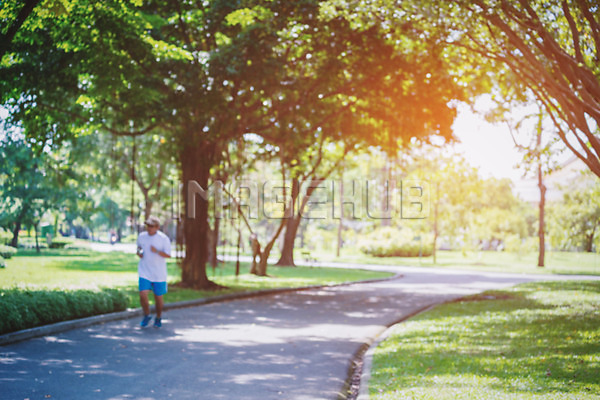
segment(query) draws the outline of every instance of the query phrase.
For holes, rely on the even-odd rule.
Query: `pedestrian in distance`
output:
[[[138,265],[140,302],[144,313],[144,317],[140,323],[140,327],[146,327],[151,320],[149,301],[149,294],[151,290],[154,294],[156,311],[156,316],[154,322],[154,327],[159,328],[162,326],[162,312],[164,304],[163,295],[167,293],[167,274],[166,259],[170,258],[171,250],[171,245],[169,237],[159,230],[160,222],[158,218],[154,216],[149,216],[145,222],[146,227],[146,231],[140,234],[137,240],[137,254],[140,259]]]

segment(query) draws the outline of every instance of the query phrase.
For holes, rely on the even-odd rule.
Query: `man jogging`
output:
[[[149,303],[149,292],[153,290],[155,299],[156,311],[156,315],[154,323],[154,327],[158,328],[162,326],[162,311],[164,303],[163,296],[167,291],[167,277],[166,258],[170,258],[171,248],[170,240],[163,232],[159,231],[160,220],[154,216],[149,216],[145,222],[146,228],[146,232],[141,233],[138,238],[137,243],[138,249],[137,253],[140,259],[138,265],[140,302],[144,313],[144,317],[140,324],[141,327],[146,327],[149,323],[151,319]]]

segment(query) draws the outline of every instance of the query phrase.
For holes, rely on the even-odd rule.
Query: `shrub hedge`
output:
[[[0,244],[0,256],[5,259],[9,259],[18,252],[16,248],[8,246]]]
[[[424,257],[433,255],[433,239],[431,235],[421,235],[417,241],[417,236],[408,228],[383,227],[379,228],[364,236],[358,243],[359,248],[363,253],[378,257],[417,257],[420,255]]]
[[[116,289],[105,289],[100,291],[84,290],[63,291],[55,290],[0,289],[0,334],[7,333],[53,323],[107,313],[126,310],[128,303],[128,298],[125,293]]]
[[[11,241],[13,236],[11,232],[3,230],[4,229],[0,228],[0,244],[4,245],[8,245]]]

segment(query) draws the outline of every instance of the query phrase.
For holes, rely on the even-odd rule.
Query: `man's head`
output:
[[[155,234],[158,230],[160,224],[160,220],[157,217],[153,216],[149,216],[145,222],[146,228],[149,234],[151,235]]]

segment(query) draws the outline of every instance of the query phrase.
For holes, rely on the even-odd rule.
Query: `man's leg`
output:
[[[148,296],[149,290],[141,290],[139,293],[140,299],[140,303],[142,307],[145,316],[149,315],[150,313],[149,300]]]
[[[163,295],[157,296],[156,294],[154,295],[155,299],[156,317],[157,318],[161,318],[163,306],[164,304]]]
[[[155,304],[156,314],[154,326],[158,328],[162,327],[162,320],[161,320],[164,303],[163,295],[167,292],[167,282],[154,282],[153,285]]]
[[[142,307],[144,313],[144,317],[140,323],[140,325],[142,328],[147,326],[151,319],[148,295],[149,290],[140,290],[139,294],[140,298],[140,303]]]

